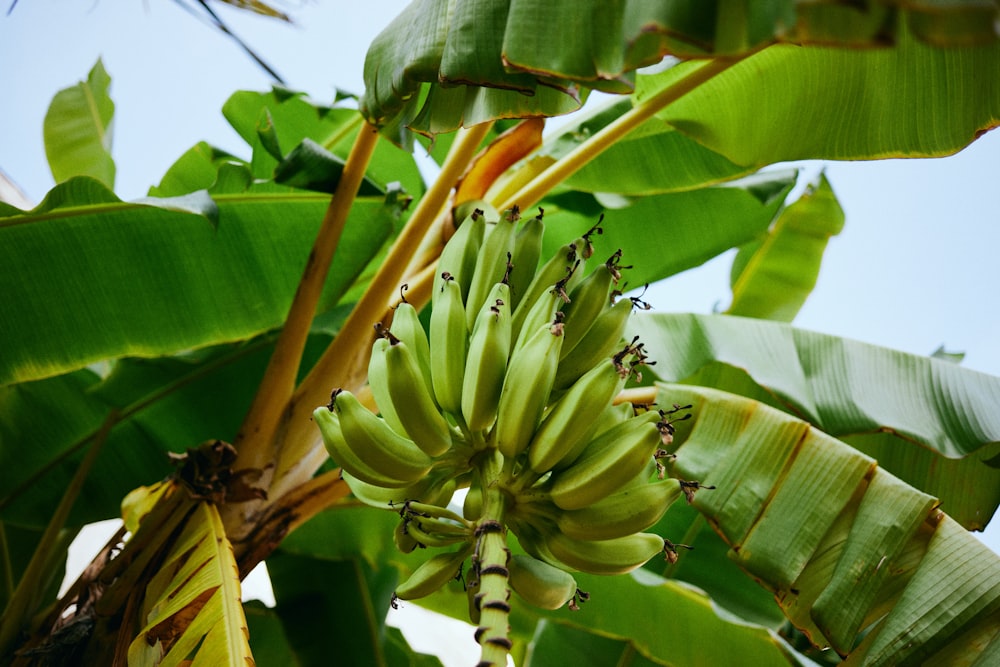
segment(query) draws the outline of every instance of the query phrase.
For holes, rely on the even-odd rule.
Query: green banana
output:
[[[540,295],[525,316],[518,336],[514,340],[512,350],[519,350],[537,330],[544,325],[552,323],[559,313],[558,318],[562,321],[561,309],[567,302],[568,298],[565,291],[566,280],[564,279],[552,284],[550,290]]]
[[[530,604],[541,609],[554,610],[560,608],[573,599],[578,589],[576,580],[570,573],[531,556],[518,554],[513,556],[508,563],[510,587]]]
[[[313,412],[313,419],[319,428],[325,445],[332,459],[344,470],[348,471],[365,482],[378,486],[388,488],[401,488],[409,485],[420,476],[401,479],[388,475],[372,466],[354,452],[348,444],[342,432],[339,415],[324,407],[320,407]],[[422,472],[429,470],[431,461],[427,458],[427,466]]]
[[[423,497],[427,492],[435,478],[433,474],[424,477],[409,486],[401,488],[388,488],[366,482],[358,478],[348,471],[342,469],[341,475],[355,497],[367,505],[382,509],[386,509],[397,503],[402,502],[409,498],[416,497]]]
[[[579,261],[578,248],[578,243],[584,243],[582,238],[572,243],[566,244],[559,248],[555,254],[535,272],[534,276],[527,288],[521,288],[521,297],[516,308],[513,312],[512,336],[517,341],[520,337],[521,332],[525,331],[524,323],[528,313],[539,299],[561,281],[568,281]],[[534,327],[526,331],[533,332]],[[550,315],[547,320],[552,320]]]
[[[474,483],[467,491],[463,504],[463,515],[466,519],[474,521],[478,520],[482,516],[483,502],[483,492],[482,488]]]
[[[392,334],[407,345],[414,354],[424,375],[426,385],[430,387],[432,382],[430,367],[430,355],[428,338],[421,322],[417,310],[409,303],[404,301],[396,305],[390,329]]]
[[[495,420],[510,349],[510,286],[501,281],[495,285],[479,313],[470,339],[462,390],[462,412],[467,426],[472,432],[489,428]]]
[[[547,544],[548,536],[559,532],[555,524],[541,523],[534,521],[527,521],[511,515],[508,519],[508,527],[516,536],[519,543],[526,553],[539,560],[558,568],[563,568],[564,564],[552,554]]]
[[[634,417],[636,413],[632,404],[628,402],[624,402],[618,404],[608,405],[601,414],[594,428],[593,437],[594,439],[612,427]]]
[[[466,312],[466,322],[468,331],[472,331],[479,312],[493,286],[507,275],[509,257],[513,254],[514,244],[514,235],[517,225],[517,216],[513,212],[509,215],[502,216],[485,238],[478,252],[475,269],[465,302]]]
[[[453,579],[458,579],[461,573],[463,561],[468,557],[472,550],[471,545],[453,552],[436,554],[422,564],[401,584],[396,589],[395,594],[397,598],[404,600],[412,600],[427,596],[439,589]]]
[[[385,354],[391,344],[387,337],[381,336],[374,341],[368,369],[369,384],[373,397],[381,415],[394,431],[405,436],[406,432],[398,418],[388,391],[388,372]]]
[[[441,527],[430,520],[415,520],[406,521],[406,533],[416,540],[419,547],[447,547],[471,540],[468,532],[441,531],[434,529]]]
[[[628,372],[623,363],[623,354],[619,353],[600,362],[573,384],[570,388],[550,409],[534,435],[528,448],[529,464],[536,473],[542,474],[556,468],[570,465],[590,439],[602,412],[624,385]]]
[[[541,211],[539,215],[526,221],[518,231],[515,237],[512,261],[513,266],[509,282],[511,286],[511,311],[515,310],[522,297],[526,292],[536,272],[542,248],[544,225]]]
[[[407,345],[390,335],[390,345],[385,352],[387,379],[386,389],[397,417],[409,437],[430,456],[439,456],[448,450],[452,444],[450,427],[436,405],[431,388],[425,381],[417,359]]]
[[[394,526],[393,535],[393,539],[396,546],[399,551],[405,554],[411,553],[420,545],[415,538],[406,531],[406,522],[401,521]]]
[[[660,536],[649,533],[636,533],[622,537],[597,541],[572,539],[559,531],[544,535],[545,543],[552,555],[565,565],[575,570],[592,574],[607,575],[623,574],[638,568],[658,553],[664,552],[665,542]]]
[[[566,388],[578,379],[594,359],[604,358],[611,355],[622,346],[622,339],[634,306],[633,301],[624,297],[599,315],[569,352],[562,355],[554,386],[560,389]]]
[[[512,354],[502,386],[498,406],[496,423],[493,434],[497,448],[508,459],[516,458],[528,445],[541,419],[548,402],[553,380],[557,370],[563,335],[561,323],[544,325],[536,330],[525,345]]]
[[[553,503],[562,509],[571,510],[579,509],[595,503],[619,490],[644,469],[647,463],[651,462],[655,451],[661,445],[661,434],[657,423],[658,413],[649,412],[637,416],[610,429],[587,444],[578,458],[570,466],[555,472],[551,478],[550,494]]]
[[[559,530],[572,539],[596,540],[612,539],[645,530],[659,521],[668,508],[681,494],[680,482],[672,478],[650,481],[645,474],[638,483],[630,484],[613,494],[587,507],[561,512],[557,520]]]
[[[354,454],[371,468],[388,477],[412,482],[424,477],[434,464],[433,460],[411,440],[397,433],[383,420],[364,407],[353,394],[347,391],[339,391],[333,398],[333,405],[339,414],[339,424],[345,443]]]
[[[569,294],[570,302],[563,308],[567,339],[563,351],[563,356],[567,355],[583,337],[600,314],[610,307],[610,292],[613,282],[614,273],[612,268],[620,256],[620,249],[604,264],[597,267],[580,282]]]
[[[461,415],[462,391],[467,355],[468,338],[461,289],[457,281],[450,274],[444,273],[442,277],[441,288],[434,293],[440,295],[437,303],[432,309],[430,321],[430,338],[434,343],[430,350],[432,382],[434,394],[438,404],[442,409],[454,415]]]
[[[475,555],[472,564],[470,565],[468,577],[465,583],[469,619],[471,624],[478,626],[481,619],[481,606],[480,581],[478,576],[475,572]]]
[[[460,288],[463,303],[467,295],[475,268],[478,251],[482,245],[485,231],[485,220],[482,210],[476,209],[471,214],[464,218],[441,252],[438,262],[437,275],[447,272],[453,277]],[[436,307],[440,296],[440,292],[434,291],[432,295],[432,307]]]

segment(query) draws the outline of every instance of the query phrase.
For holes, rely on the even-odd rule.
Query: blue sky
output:
[[[848,216],[844,232],[831,241],[818,286],[796,321],[798,326],[925,355],[943,344],[950,351],[966,351],[966,367],[1000,376],[1000,260],[1000,188],[996,177],[1000,162],[1000,132],[991,132],[956,156],[934,160],[899,160],[805,165],[815,173],[822,165]],[[266,90],[271,81],[233,44],[169,1],[68,3],[51,0],[21,0],[0,23],[0,168],[37,202],[53,184],[45,162],[41,124],[49,101],[58,90],[83,79],[99,56],[112,78],[112,94],[116,103],[114,156],[118,165],[117,193],[125,199],[143,196],[182,152],[202,139],[242,155],[244,146],[219,112],[228,95],[239,89]],[[222,9],[219,13],[285,77],[289,86],[329,102],[337,88],[361,92],[363,56],[369,42],[407,3],[397,0],[372,0],[362,3],[330,1],[283,5],[299,22],[291,26]],[[660,310],[706,312],[728,301],[729,255],[673,279],[651,299]],[[990,537],[995,550],[1000,537]]]

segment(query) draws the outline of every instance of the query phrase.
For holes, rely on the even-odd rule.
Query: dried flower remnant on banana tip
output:
[[[516,209],[491,222],[478,209],[462,221],[441,253],[427,332],[413,306],[402,299],[389,328],[379,327],[369,367],[369,383],[380,414],[369,412],[350,392],[335,390],[330,403],[313,413],[325,444],[355,496],[368,504],[398,512],[400,519],[392,537],[400,551],[435,550],[396,590],[395,599],[417,599],[449,585],[464,592],[484,664],[504,664],[510,644],[507,621],[513,589],[519,602],[546,609],[578,608],[589,596],[577,587],[574,573],[617,574],[633,570],[658,554],[675,563],[679,546],[645,530],[656,523],[673,501],[706,486],[665,477],[676,422],[689,418],[688,405],[665,410],[613,401],[630,379],[640,379],[640,367],[653,364],[639,339],[623,337],[632,310],[650,308],[638,297],[621,298],[622,250],[595,264],[592,238],[603,233],[601,223],[542,259],[542,213],[522,223]],[[462,510],[447,507],[456,489],[468,489]],[[524,553],[511,551],[513,537]]]

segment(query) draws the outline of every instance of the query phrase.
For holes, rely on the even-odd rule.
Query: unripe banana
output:
[[[478,252],[482,245],[485,231],[485,219],[481,210],[475,210],[466,217],[462,221],[443,249],[438,262],[437,275],[447,272],[454,278],[460,289],[461,299],[464,304],[475,268]],[[441,294],[436,290],[432,292],[432,307],[436,307]]]
[[[651,461],[654,453],[661,444],[661,434],[656,422],[659,416],[651,412],[642,414],[612,428],[589,443],[571,466],[553,473],[550,491],[552,502],[562,509],[571,510],[587,507],[614,493],[623,487]]]
[[[510,286],[503,282],[495,284],[477,318],[470,340],[462,391],[462,413],[469,431],[478,431],[488,429],[495,420],[511,345],[510,332],[511,323],[510,310]]]
[[[460,285],[449,274],[445,274],[441,279],[441,287],[434,292],[440,295],[431,312],[430,325],[430,338],[434,343],[430,350],[433,391],[438,404],[444,410],[454,415],[461,415],[462,390],[467,354],[468,336],[466,326],[466,318]]]
[[[551,324],[558,314],[560,322],[562,321],[561,308],[566,305],[568,299],[565,289],[565,279],[550,285],[550,290],[541,294],[531,307],[525,316],[520,331],[520,335],[515,338],[512,351],[520,349],[535,332],[544,325]]]
[[[393,537],[394,542],[397,548],[401,553],[408,554],[415,550],[420,545],[415,538],[407,532],[405,522],[401,521],[394,526]]]
[[[514,250],[514,235],[517,225],[517,218],[515,212],[501,217],[481,245],[476,261],[476,265],[465,303],[467,329],[471,332],[474,327],[476,318],[494,284],[501,282],[507,273],[508,261]]]
[[[570,302],[563,308],[567,339],[563,351],[563,356],[567,355],[583,337],[600,314],[610,307],[610,293],[614,274],[610,266],[620,255],[620,249],[608,262],[597,267],[580,282],[569,294]]]
[[[541,609],[553,610],[561,608],[575,596],[578,589],[576,580],[570,573],[530,556],[518,554],[512,557],[508,563],[510,587],[530,604]]]
[[[572,243],[563,245],[550,259],[537,270],[527,288],[521,287],[521,295],[516,308],[513,312],[513,319],[512,334],[515,340],[519,340],[528,313],[541,296],[547,292],[559,281],[568,280],[579,259],[578,248],[578,243],[584,243],[582,238]],[[528,329],[529,335],[535,329]]]
[[[590,439],[602,412],[624,385],[628,372],[622,365],[622,360],[617,355],[601,361],[579,379],[551,408],[534,435],[528,449],[529,462],[532,469],[540,475],[553,469],[570,465]]]
[[[339,414],[339,423],[343,438],[350,450],[371,468],[390,478],[412,482],[424,477],[433,465],[433,460],[411,440],[398,434],[383,420],[364,407],[353,394],[347,391],[341,391],[334,396],[333,405]]]
[[[558,519],[559,530],[572,539],[596,540],[613,539],[645,530],[659,521],[668,508],[681,494],[680,482],[672,478],[651,481],[645,476],[639,483],[626,485],[623,489],[585,508],[561,512]]]
[[[634,306],[630,299],[623,298],[599,315],[569,352],[562,355],[554,387],[561,389],[567,387],[577,380],[581,374],[587,370],[592,360],[608,357],[622,347],[622,339]]]
[[[474,482],[469,488],[466,494],[463,504],[463,515],[467,520],[476,521],[481,517],[483,506],[483,488]]]
[[[554,557],[570,568],[591,574],[608,575],[623,574],[638,568],[658,553],[663,551],[665,543],[660,536],[649,533],[636,533],[622,537],[602,541],[574,540],[559,531],[545,536],[547,546]]]
[[[418,499],[429,504],[446,505],[454,494],[456,487],[454,474],[445,472],[433,468],[429,473],[409,486],[401,488],[387,488],[367,483],[346,471],[342,471],[342,477],[356,498],[367,505],[381,509],[394,508],[407,501]]]
[[[391,344],[387,337],[378,337],[374,342],[368,368],[369,378],[369,384],[373,397],[381,415],[394,431],[405,436],[406,432],[398,418],[388,391],[388,371],[386,365],[386,352]]]
[[[430,387],[432,383],[430,367],[430,355],[428,339],[416,309],[409,303],[404,301],[398,304],[395,308],[390,330],[393,335],[408,346],[416,358],[424,376],[426,385]]]
[[[500,395],[494,437],[499,451],[508,459],[516,458],[528,445],[541,419],[548,402],[553,380],[557,370],[562,341],[562,326],[558,323],[544,325],[536,330],[525,345],[512,354]]]
[[[403,600],[411,600],[424,597],[436,591],[453,579],[457,579],[461,573],[463,561],[468,557],[472,550],[471,546],[462,548],[454,552],[436,554],[419,566],[410,576],[407,580],[398,586],[395,592],[396,597]]]
[[[342,470],[341,475],[355,497],[367,505],[381,509],[385,509],[413,497],[423,497],[428,491],[434,479],[433,473],[418,480],[409,486],[401,488],[391,488],[379,486],[363,481],[346,470]]]
[[[529,287],[538,267],[539,258],[541,253],[544,228],[541,212],[539,215],[526,221],[518,231],[515,238],[512,262],[513,266],[510,276],[509,282],[511,286],[511,311],[514,311]]]
[[[406,522],[406,532],[416,540],[420,547],[449,547],[461,543],[470,541],[469,531],[459,532],[452,530],[456,527],[431,519],[414,519]],[[448,526],[448,530],[440,530],[443,526]]]
[[[364,481],[377,486],[388,488],[401,488],[412,484],[415,478],[400,479],[387,475],[371,466],[351,449],[344,436],[341,428],[339,415],[324,407],[320,407],[313,412],[313,419],[319,428],[325,445],[331,457],[342,469],[347,471]],[[432,463],[427,457],[427,464]]]
[[[593,438],[596,438],[609,429],[614,426],[630,419],[636,415],[633,405],[627,401],[619,404],[607,406],[601,414],[594,428]]]
[[[468,613],[470,623],[476,626],[480,625],[481,617],[481,608],[480,581],[478,575],[472,572],[474,565],[470,567],[468,577],[465,583]]]
[[[417,359],[406,344],[396,339],[390,338],[391,345],[385,351],[387,375],[387,391],[397,417],[409,437],[425,452],[431,456],[439,456],[448,450],[452,445],[450,427],[438,409],[430,388],[425,381]]]
[[[548,548],[547,541],[549,535],[557,533],[558,529],[554,523],[549,523],[525,520],[514,516],[508,516],[508,527],[516,536],[520,545],[530,556],[556,567],[563,568],[564,564],[554,556]]]

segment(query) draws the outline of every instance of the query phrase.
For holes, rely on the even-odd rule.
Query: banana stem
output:
[[[282,439],[283,449],[279,455],[270,495],[275,499],[310,477],[327,456],[310,418],[312,409],[327,402],[331,388],[341,387],[354,391],[365,383],[372,339],[372,325],[385,319],[387,305],[396,293],[410,258],[417,249],[421,239],[439,215],[455,182],[459,179],[491,127],[490,122],[459,131],[443,166],[440,175],[423,197],[373,279],[335,338],[292,396],[285,414],[287,428]]]
[[[295,381],[311,323],[337,247],[359,187],[377,142],[378,132],[367,124],[360,129],[318,233],[284,325],[262,380],[245,419],[234,441],[238,454],[234,469],[254,468],[264,470],[272,460],[274,439],[283,413],[294,390]],[[268,475],[266,471],[262,486],[267,489]]]
[[[483,514],[476,526],[477,546],[473,559],[474,574],[479,580],[478,604],[480,611],[480,621],[475,636],[481,647],[481,659],[478,666],[505,667],[512,645],[509,635],[510,590],[508,586],[510,550],[507,546],[507,532],[505,526],[506,501],[499,484],[502,474],[501,465],[494,456],[484,460],[481,472],[484,495]]]
[[[549,192],[605,150],[665,107],[741,60],[716,58],[710,60],[686,76],[640,103],[601,130],[568,154],[554,163],[499,205],[497,210],[505,210],[516,204],[523,210],[528,210],[536,204]]]

